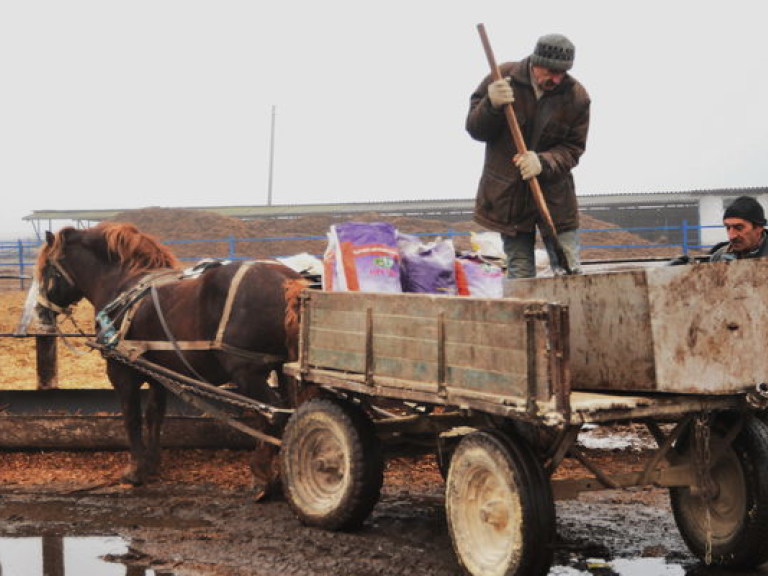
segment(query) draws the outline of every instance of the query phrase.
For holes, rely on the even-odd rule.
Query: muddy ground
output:
[[[382,498],[362,530],[355,533],[334,533],[302,526],[281,498],[257,502],[249,490],[248,451],[216,450],[165,451],[165,469],[158,480],[142,488],[131,488],[117,481],[128,456],[124,452],[72,453],[0,453],[0,538],[39,536],[120,536],[128,545],[127,551],[106,559],[131,566],[126,575],[262,576],[271,575],[319,576],[428,575],[460,575],[450,543],[443,510],[443,483],[431,457],[393,459],[388,462]],[[675,527],[665,490],[607,491],[582,495],[578,500],[558,502],[556,562],[550,573],[560,576],[585,574],[639,576],[696,574],[726,576],[727,572],[704,569],[688,552]],[[642,450],[626,447],[598,452],[598,459],[613,472],[629,469],[645,457]],[[572,464],[558,474],[581,475]]]

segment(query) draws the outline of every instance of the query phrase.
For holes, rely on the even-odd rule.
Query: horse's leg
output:
[[[142,420],[140,400],[140,388],[132,385],[126,386],[117,386],[123,417],[124,428],[127,435],[131,461],[122,476],[122,481],[135,485],[140,485],[145,481],[146,451],[142,436]]]
[[[131,460],[122,477],[122,481],[135,485],[141,485],[146,480],[146,450],[142,435],[142,420],[140,387],[143,382],[122,366],[109,363],[107,369],[108,376],[118,394],[121,406],[124,427],[127,437],[130,456]]]
[[[167,391],[162,385],[155,383],[151,383],[145,413],[145,420],[147,432],[146,439],[146,450],[145,454],[147,474],[152,475],[158,474],[160,468],[161,454],[161,432],[164,419],[166,413],[167,399]]]
[[[238,386],[240,393],[269,405],[276,406],[285,406],[280,390],[275,390],[267,383],[271,370],[264,368],[254,368],[254,364],[226,357],[222,363],[230,376],[231,381]],[[278,447],[266,442],[257,440],[250,466],[253,478],[253,490],[257,501],[279,492],[279,482]],[[258,415],[256,426],[265,433],[280,438],[285,423],[280,421],[270,422],[266,416]]]

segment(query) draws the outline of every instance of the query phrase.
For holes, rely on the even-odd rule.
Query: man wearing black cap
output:
[[[575,55],[575,47],[569,39],[559,33],[540,37],[532,54],[519,62],[507,62],[499,66],[503,79],[494,82],[489,74],[471,95],[470,107],[465,128],[474,139],[485,142],[485,158],[476,198],[474,220],[486,228],[501,233],[507,260],[507,275],[511,278],[534,277],[535,273],[534,247],[538,212],[527,181],[537,176],[570,270],[579,272],[578,206],[571,172],[585,150],[590,118],[590,99],[584,87],[569,74]],[[504,107],[514,102],[514,109],[528,149],[526,153],[518,153],[506,122]],[[545,240],[553,270],[560,268],[553,247]]]
[[[740,196],[727,207],[723,216],[723,221],[728,237],[728,243],[718,248],[710,257],[711,262],[750,258],[760,258],[768,256],[768,246],[765,229],[766,221],[763,208],[755,198],[748,196]]]

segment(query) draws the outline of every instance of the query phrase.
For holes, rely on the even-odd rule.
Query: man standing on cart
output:
[[[471,96],[466,128],[472,138],[486,143],[484,166],[478,189],[474,217],[476,222],[489,229],[501,233],[507,260],[507,275],[511,278],[535,277],[534,252],[538,211],[527,181],[539,177],[544,196],[570,271],[579,272],[578,208],[572,171],[585,149],[590,119],[590,98],[584,87],[569,74],[575,55],[575,47],[569,39],[559,33],[541,36],[530,56],[518,62],[507,62],[499,66],[502,79],[493,82],[491,76],[485,77]],[[512,102],[528,151],[518,154],[506,122],[504,108]],[[553,271],[558,268],[556,255],[549,239],[544,238]]]
[[[716,248],[710,258],[711,262],[768,257],[768,243],[766,239],[767,234],[765,229],[766,221],[763,207],[755,198],[748,196],[740,196],[727,207],[723,216],[723,221],[728,237],[728,242],[721,246]]]

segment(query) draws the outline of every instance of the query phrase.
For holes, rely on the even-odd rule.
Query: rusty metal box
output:
[[[505,281],[504,297],[533,298],[568,305],[570,321],[570,363],[572,388],[584,390],[651,391],[676,393],[725,394],[742,391],[768,380],[768,355],[766,351],[766,322],[768,318],[768,259],[638,269],[613,272]]]

